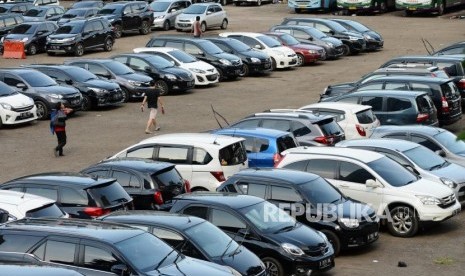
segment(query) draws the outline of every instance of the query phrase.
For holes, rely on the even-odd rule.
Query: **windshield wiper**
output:
[[[442,167],[444,163],[440,164],[438,164],[433,166],[429,168],[429,171],[435,170],[441,168]]]
[[[175,248],[173,248],[159,263],[155,266],[154,270],[157,270],[160,266],[168,257],[169,256],[175,251]]]
[[[231,239],[228,243],[224,252],[222,253],[221,258],[225,257],[224,256],[227,252],[230,246],[234,240],[236,236],[239,231],[240,230],[238,230]]]
[[[287,231],[291,230],[295,228],[295,223],[294,225],[286,226],[276,231],[275,234],[278,233]]]

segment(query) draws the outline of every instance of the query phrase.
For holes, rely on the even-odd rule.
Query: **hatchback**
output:
[[[1,81],[0,82],[0,128],[4,125],[11,125],[29,122],[37,120],[37,110],[33,99],[29,97],[18,92]]]
[[[384,41],[383,37],[379,33],[375,31],[363,24],[357,21],[339,18],[330,18],[330,20],[334,21],[340,24],[350,31],[356,32],[362,34],[366,42],[366,50],[378,50],[384,47]],[[385,2],[380,2],[383,3]]]
[[[182,177],[190,182],[192,191],[202,190],[203,191],[215,191],[218,185],[232,175],[242,169],[248,167],[247,155],[243,138],[237,138],[221,135],[202,133],[175,133],[171,134],[165,134],[146,139],[119,152],[108,159],[127,157],[136,157],[168,162],[175,164]]]
[[[11,180],[0,185],[0,189],[32,194],[42,196],[54,200],[58,206],[72,217],[79,218],[90,218],[99,216],[120,209],[126,209],[132,205],[132,199],[129,195],[115,179],[100,178],[78,173],[62,173],[46,173],[26,176]]]
[[[155,210],[160,209],[165,202],[170,201],[173,197],[185,192],[190,192],[190,185],[188,181],[183,179],[173,164],[165,162],[159,162],[147,159],[131,158],[121,158],[117,159],[112,159],[100,162],[88,167],[80,172],[100,177],[115,178],[133,199],[134,209],[150,210]]]
[[[178,15],[180,14],[188,7],[192,4],[191,0],[158,0],[150,3],[150,7],[153,11],[154,17],[152,28],[161,28],[166,31],[170,29],[175,26],[175,21]]]
[[[34,55],[40,52],[45,51],[46,40],[49,35],[55,31],[59,26],[52,22],[25,22],[16,26],[6,35],[2,39],[2,45],[5,41],[12,40],[19,40],[24,42],[24,48],[25,52],[29,55]]]
[[[56,21],[57,21],[62,17],[65,12],[65,9],[61,6],[50,5],[46,5],[44,6],[40,6],[32,8],[23,14],[24,16],[24,20],[27,22],[31,22],[31,21],[35,22]]]
[[[176,17],[175,23],[175,27],[177,31],[193,31],[193,24],[197,16],[201,17],[200,18],[201,25],[200,27],[203,34],[208,29],[218,27],[224,30],[227,29],[228,23],[228,17],[226,12],[220,4],[214,3],[197,3],[191,5],[187,8],[183,10],[183,12]]]
[[[93,17],[98,13],[99,9],[97,8],[88,7],[86,8],[73,8],[66,11],[65,13],[57,22],[58,25],[62,25],[71,21],[85,19]],[[83,1],[84,3],[90,1]]]

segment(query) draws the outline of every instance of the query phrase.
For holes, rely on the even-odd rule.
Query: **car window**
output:
[[[415,91],[427,92],[429,96],[430,95],[432,94],[431,87],[429,85],[420,83],[411,83],[411,88],[414,92]]]
[[[238,128],[255,128],[259,126],[260,119],[251,119],[249,120],[245,120],[241,122],[235,124],[231,127]]]
[[[26,213],[26,217],[31,217],[35,218],[46,217],[57,218],[62,217],[66,214],[54,203],[51,203],[32,210],[30,210]]]
[[[306,171],[309,172],[316,174],[324,178],[334,179],[335,177],[335,169],[337,166],[337,161],[333,160],[323,159],[310,159],[307,165]]]
[[[123,14],[128,14],[132,13],[132,5],[129,5],[125,7],[123,11]]]
[[[423,95],[416,98],[416,101],[419,111],[423,113],[428,113],[432,110],[435,109],[434,104],[432,101],[432,99],[427,95]]]
[[[61,202],[62,206],[85,206],[89,205],[89,200],[87,194],[84,190],[76,190],[71,188],[63,187],[60,189],[61,197]]]
[[[4,76],[4,80],[2,81],[6,82],[4,83],[10,86],[16,87],[17,84],[24,83],[23,81],[18,78],[14,76],[9,74],[5,74]]]
[[[137,58],[130,58],[129,61],[129,67],[130,67],[135,70],[144,71],[146,67],[151,67],[147,62],[141,59]]]
[[[104,30],[104,26],[101,21],[95,20],[97,21],[93,21],[92,24],[92,26],[94,31],[100,31]]]
[[[315,28],[325,33],[329,33],[331,30],[330,28],[325,25],[324,25],[320,23],[315,23]]]
[[[379,90],[383,89],[383,83],[371,83],[369,84],[368,84],[361,86],[356,89],[356,91],[375,90]]]
[[[11,26],[16,24],[15,19],[12,17],[6,17],[8,18],[4,18],[4,26]]]
[[[136,176],[127,172],[120,171],[116,170],[115,169],[112,173],[112,177],[117,179],[118,183],[122,184],[121,185],[121,186],[131,188],[140,188],[141,186],[141,184],[139,178]]]
[[[157,183],[160,188],[160,189],[164,189],[168,186],[176,185],[181,187],[184,183],[184,181],[182,177],[175,167],[174,166],[172,167],[168,167],[156,173],[151,176],[155,183]]]
[[[161,228],[155,227],[152,230],[152,234],[153,234],[157,237],[163,240],[172,246],[178,249],[178,250],[181,248],[178,248],[181,243],[185,240],[182,235],[179,234],[173,231]]]
[[[152,159],[153,157],[154,151],[154,147],[152,146],[148,147],[139,148],[134,150],[132,150],[128,151],[125,155],[124,153],[121,155],[128,157],[135,157],[148,159]]]
[[[323,116],[331,115],[329,116],[334,116],[335,120],[338,122],[343,121],[345,118],[346,117],[344,112],[337,111],[333,111],[319,110],[321,111],[312,112],[316,115]]]
[[[188,154],[189,152],[189,148],[185,147],[176,147],[160,146],[156,160],[173,163],[176,164],[186,164],[190,163]]]
[[[210,163],[211,160],[213,159],[209,153],[203,149],[199,148],[195,147],[197,148],[194,148],[193,153],[192,164],[204,165]]]
[[[74,264],[75,254],[76,248],[76,244],[67,242],[48,240],[45,246],[45,252],[43,260],[49,262],[71,265]]]
[[[240,190],[245,194],[255,196],[266,199],[266,185],[258,184],[243,182],[238,182],[237,185]]]
[[[291,130],[291,122],[287,120],[271,119],[263,119],[261,127],[267,128],[280,130],[288,132],[292,131]],[[294,132],[294,135],[297,137],[302,135],[296,135]]]
[[[287,136],[279,137],[276,142],[277,144],[279,154],[285,150],[299,146],[296,143],[295,139],[292,136],[286,135]]]
[[[383,98],[382,97],[374,96],[364,96],[366,97],[362,97],[361,104],[364,105],[369,105],[371,106],[373,111],[382,111]]]
[[[249,152],[264,152],[268,150],[269,146],[269,142],[267,139],[259,138],[253,138],[247,137],[246,139],[246,150]],[[254,143],[254,139],[255,141],[255,146]],[[249,146],[248,148],[247,146],[248,144]]]
[[[304,39],[306,40],[310,38],[310,35],[307,33],[301,30],[293,30],[293,36],[298,39]]]
[[[339,176],[339,180],[345,181],[362,184],[365,184],[368,179],[372,179],[375,180],[376,178],[369,172],[367,170],[356,164],[351,163],[343,161],[341,161],[340,164]]]
[[[386,82],[385,84],[385,88],[383,89],[390,90],[409,90],[408,84],[407,83],[403,83],[391,82],[393,83]]]
[[[303,202],[302,197],[298,194],[296,190],[292,188],[271,185],[271,199],[273,200],[289,202]]]
[[[373,123],[377,119],[375,115],[372,111],[372,109],[368,109],[358,112],[355,114],[359,123],[362,124],[369,124]]]
[[[429,139],[413,134],[411,136],[411,141],[417,143],[426,147],[435,152],[436,151],[441,150],[441,148],[439,146]]]
[[[120,184],[117,181],[113,182],[109,182],[102,185],[94,186],[86,190],[90,194],[97,204],[98,207],[106,208],[112,206],[116,206],[131,201],[131,198]]]
[[[0,251],[11,252],[26,252],[32,247],[40,241],[44,237],[36,236],[25,235],[7,234],[3,234],[5,235],[0,235]]]
[[[246,224],[240,220],[240,219],[233,215],[228,212],[216,209],[212,209],[211,218],[211,223],[225,231],[230,231],[236,233],[241,229],[245,229],[246,228]]]
[[[84,248],[84,261],[83,266],[87,268],[103,271],[111,272],[111,267],[115,265],[120,263],[112,253],[102,249],[96,247],[85,245]]]
[[[56,70],[43,70],[45,71],[40,71],[42,72],[49,76],[53,79],[57,81],[65,82],[66,81],[71,79],[64,73]]]
[[[302,123],[300,122],[292,122],[291,125],[291,130],[294,137],[301,137],[309,134],[312,132],[311,129]],[[288,132],[290,131],[288,130],[283,130]],[[284,129],[279,129],[282,130]]]
[[[202,49],[195,45],[190,43],[185,43],[185,47],[184,51],[189,54],[195,55],[199,55],[199,54],[203,53]]]
[[[386,111],[391,112],[396,112],[406,110],[411,108],[412,106],[412,104],[410,100],[409,99],[395,98],[388,97],[387,100],[387,106]]]
[[[224,166],[228,166],[241,164],[245,162],[246,162],[247,158],[246,150],[244,145],[242,142],[238,142],[227,146],[219,150],[219,160],[221,161],[221,165]]]
[[[442,69],[450,76],[457,76],[458,74],[455,64],[448,62],[439,62],[435,65],[440,69]]]
[[[208,210],[207,207],[197,206],[192,206],[188,207],[183,210],[183,214],[191,215],[194,216],[202,218],[206,220],[209,218],[207,218],[208,214]]]
[[[302,171],[306,171],[308,162],[310,162],[307,160],[303,160],[295,162],[286,165],[284,168],[295,170]]]
[[[103,76],[110,75],[109,71],[107,70],[102,66],[98,64],[88,64],[88,68],[87,69],[94,74],[99,76]],[[79,66],[83,68],[85,67],[83,66]]]
[[[56,201],[58,198],[58,193],[57,189],[41,187],[26,187],[25,192],[28,193],[45,197]]]
[[[319,120],[318,125],[322,131],[322,132],[325,136],[329,136],[338,135],[342,133],[343,133],[343,131],[339,125],[332,119],[326,119],[321,121],[320,122]]]
[[[182,42],[168,41],[166,43],[166,47],[169,47],[178,49],[183,50],[183,44]],[[152,44],[151,46],[154,47],[158,47],[163,46],[163,41],[161,40],[155,40]]]
[[[381,153],[395,161],[404,166],[407,165],[411,165],[405,158],[399,155],[386,150],[381,149],[377,149],[374,151]]]
[[[358,104],[358,97],[345,97],[343,98],[338,99],[335,101],[349,103]]]
[[[407,134],[389,134],[382,137],[385,138],[389,138],[394,139],[407,140]]]

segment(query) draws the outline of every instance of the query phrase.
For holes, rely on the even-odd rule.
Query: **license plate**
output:
[[[355,7],[349,7],[349,10],[355,10],[357,8]]]
[[[332,262],[331,258],[326,258],[328,259],[321,260],[319,263],[319,268],[322,269],[327,267],[331,265],[332,263]]]
[[[378,237],[378,232],[373,232],[375,233],[371,233],[367,236],[367,240],[368,242],[372,241]]]
[[[29,112],[22,112],[24,113],[20,113],[19,117],[20,119],[24,119],[29,118],[32,114]]]
[[[418,8],[414,7],[409,7],[408,10],[416,10]]]
[[[59,49],[59,46],[56,46],[54,45],[50,47],[51,49],[55,50]]]

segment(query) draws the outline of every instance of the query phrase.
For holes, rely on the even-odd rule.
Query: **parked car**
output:
[[[269,274],[280,276],[298,274],[304,275],[316,271],[327,271],[334,267],[334,249],[324,234],[300,223],[279,208],[261,198],[247,195],[205,193],[176,196],[172,209],[169,212],[197,216],[209,221],[259,257],[265,265]]]
[[[136,53],[147,53],[155,55],[165,59],[177,66],[185,69],[191,72],[194,76],[196,86],[205,86],[220,82],[219,81],[219,74],[215,67],[210,64],[200,60],[193,56],[175,48],[165,47],[143,47],[139,48],[135,48],[133,51]]]
[[[35,111],[31,109],[28,114],[25,109],[24,118],[35,118],[34,112],[38,116],[36,118],[41,120],[48,119],[57,102],[62,102],[66,107],[70,107],[75,112],[81,109],[82,101],[82,95],[75,87],[65,87],[61,86],[51,78],[45,74],[29,68],[2,68],[0,71],[0,81],[3,81],[7,85],[21,93],[29,97],[33,100],[36,107]],[[18,110],[23,110],[22,108]]]
[[[38,119],[37,114],[37,110],[35,105],[33,99],[18,92],[14,89],[5,84],[4,82],[0,81],[0,128],[4,125],[10,125],[24,123],[33,121]]]
[[[333,37],[328,36],[324,33],[313,27],[308,26],[292,25],[277,25],[270,28],[270,31],[275,32],[279,32],[288,34],[292,36],[302,43],[307,44],[319,46],[324,48],[326,53],[326,58],[331,59],[337,59],[342,56],[348,54],[347,47],[345,47],[341,40]]]
[[[86,51],[100,48],[107,52],[111,51],[115,40],[113,31],[110,23],[105,18],[88,18],[90,19],[73,20],[62,25],[50,35],[48,36],[46,46],[47,54],[52,55],[59,53],[72,53],[76,56],[82,56]]]
[[[273,70],[279,68],[288,68],[292,67],[297,66],[297,56],[295,52],[290,48],[282,45],[279,41],[271,37],[264,34],[259,33],[243,32],[225,32],[218,35],[222,37],[227,37],[236,39],[246,44],[250,47],[261,51],[267,54],[271,57],[272,65]]]
[[[221,192],[230,192],[251,195],[263,198],[284,210],[295,210],[296,220],[325,234],[332,245],[336,256],[343,250],[365,246],[376,241],[379,236],[379,219],[374,210],[364,204],[346,197],[336,188],[320,176],[314,174],[292,170],[256,168],[252,169],[242,170],[226,180],[217,190]],[[333,213],[329,210],[339,210]]]
[[[129,195],[115,179],[93,177],[79,173],[55,172],[57,173],[45,173],[25,176],[8,181],[0,185],[0,190],[5,190],[14,191],[42,196],[54,200],[58,206],[72,217],[77,218],[91,218],[103,215],[116,210],[129,208],[132,204],[132,199]]]
[[[445,185],[422,178],[407,169],[395,161],[379,153],[365,150],[330,147],[323,148],[313,147],[300,147],[285,151],[283,159],[276,167],[300,170],[315,173],[325,178],[347,196],[359,201],[367,203],[376,211],[378,216],[384,219],[390,233],[395,236],[404,237],[410,237],[415,235],[423,224],[430,223],[437,223],[449,219],[460,212],[461,207],[455,196],[454,191]]]
[[[265,32],[263,33],[274,38],[278,40],[282,45],[290,48],[296,52],[297,56],[297,66],[301,66],[307,64],[312,64],[318,61],[326,59],[326,52],[323,47],[317,46],[318,45],[304,44],[302,43],[294,37],[289,34],[281,32]]]
[[[3,51],[3,42],[4,38],[3,37],[7,35],[14,27],[24,22],[22,15],[16,14],[0,14],[0,53],[4,52]]]
[[[435,126],[439,125],[436,108],[430,96],[426,92],[414,91],[407,93],[405,91],[393,90],[363,90],[349,93],[331,98],[324,99],[324,102],[337,102],[358,104],[371,106],[374,113],[379,120],[381,125],[413,125],[418,124]]]
[[[230,125],[229,128],[238,128],[243,129],[260,127],[263,128],[269,128],[289,132],[291,132],[301,146],[320,146],[333,145],[339,141],[345,139],[344,132],[332,116],[316,116],[310,112],[290,110],[271,110],[268,112],[256,113],[248,116]]]
[[[223,30],[227,29],[229,21],[228,17],[226,12],[220,4],[214,3],[195,3],[184,9],[182,13],[177,16],[175,20],[175,27],[177,31],[192,31],[194,21],[198,15],[200,18],[201,25],[200,27],[203,34],[209,29],[218,27]]]
[[[100,9],[98,8],[87,7],[85,8],[74,8],[67,10],[63,16],[57,21],[57,24],[60,25],[67,23],[74,20],[80,20],[90,18],[96,16],[96,15]],[[89,2],[87,1],[80,1],[83,2]]]
[[[170,29],[175,26],[175,21],[177,16],[183,12],[183,10],[190,6],[192,4],[191,0],[157,0],[159,1],[154,1],[149,4],[154,13],[154,20],[151,28],[161,28],[166,31]]]
[[[15,26],[10,32],[1,38],[2,45],[5,41],[18,40],[24,42],[24,48],[25,52],[29,55],[34,55],[40,52],[45,51],[46,38],[58,28],[56,24],[52,22],[25,22]]]
[[[110,80],[118,83],[123,93],[123,102],[127,102],[134,99],[141,99],[147,91],[151,90],[154,82],[152,78],[143,74],[135,72],[134,70],[122,63],[111,59],[99,59],[94,58],[90,59],[77,59],[65,60],[64,64],[80,67],[90,72],[103,79]]]
[[[271,3],[274,1],[272,0],[232,0],[234,5],[239,6],[244,3],[257,6],[261,6],[261,4],[266,2]],[[226,0],[222,0],[224,1]]]
[[[56,6],[60,5],[60,4],[59,0],[26,0],[29,2],[34,4],[32,5],[39,6],[45,6],[49,5]]]
[[[188,70],[177,66],[163,58],[155,55],[144,53],[129,53],[125,54],[121,54],[110,57],[114,60],[124,64],[137,72],[145,74],[153,79],[156,87],[158,87],[160,95],[164,96],[176,92],[185,92],[194,88],[195,82],[194,75]]]
[[[30,9],[23,14],[24,16],[24,20],[27,22],[38,22],[53,21],[57,21],[62,17],[65,12],[65,9],[61,6],[50,5],[46,5],[44,6],[38,6]]]
[[[260,74],[267,73],[272,71],[272,62],[270,56],[267,54],[252,48],[246,44],[236,39],[231,38],[215,37],[205,37],[205,39],[212,42],[222,50],[227,53],[232,54],[241,58],[242,64],[242,69],[240,75],[241,77],[248,76],[252,74]]]
[[[243,65],[240,57],[226,52],[221,49],[213,43],[204,39],[186,37],[166,36],[154,36],[146,45],[146,47],[170,47],[178,49],[192,55],[200,60],[204,61],[214,66],[217,70],[220,76],[220,81],[226,78],[231,79],[235,79],[241,75],[243,71],[242,67]]]
[[[298,109],[310,111],[314,114],[320,116],[330,115],[334,116],[336,121],[344,131],[345,137],[346,139],[369,138],[372,133],[374,128],[378,127],[380,124],[379,120],[373,112],[371,106],[348,103],[326,102],[316,103],[304,106]]]
[[[138,31],[142,36],[150,33],[152,24],[154,20],[153,12],[146,1],[123,1],[119,2],[108,3],[98,12],[98,16],[104,16],[113,26],[116,38],[120,38],[125,32],[134,31]]]
[[[190,192],[190,185],[189,181],[183,179],[173,164],[165,162],[154,161],[149,159],[135,158],[120,158],[103,161],[92,165],[81,171],[83,173],[101,177],[115,178],[133,199],[134,208],[138,210],[156,210],[160,209],[162,205],[181,193]]]
[[[318,18],[293,18],[289,17],[284,19],[281,25],[301,25],[313,27],[329,36],[336,38],[342,41],[346,47],[345,53],[348,49],[350,54],[358,54],[366,49],[366,43],[364,39],[363,35],[357,32],[350,31],[340,24],[334,21],[328,19]]]
[[[180,173],[183,178],[189,181],[192,191],[214,191],[219,184],[238,171],[248,166],[246,150],[243,141],[245,139],[204,133],[174,133],[172,134],[165,134],[146,139],[119,152],[107,159],[111,159],[125,157],[136,157],[168,162],[176,164],[176,168]]]
[[[66,268],[60,268],[51,266],[41,265],[36,265],[28,263],[16,263],[18,262],[10,263],[8,262],[4,263],[1,263],[0,268],[0,274],[4,275],[15,276],[82,276],[83,274],[73,270]]]
[[[75,2],[71,5],[70,9],[91,8],[96,8],[100,9],[104,6],[104,2],[99,0],[89,0],[91,1],[85,0],[87,1],[79,1]]]
[[[23,14],[35,6],[31,3],[27,2],[5,2],[0,4],[0,14],[10,14],[12,13]]]
[[[70,217],[58,207],[53,200],[40,196],[26,194],[22,192],[10,191],[5,191],[1,190],[0,193],[0,210],[8,212],[8,221],[11,221],[25,218],[26,217],[30,218],[47,217],[65,218]]]
[[[233,269],[196,259],[184,256],[155,236],[143,230],[124,225],[91,220],[69,219],[30,219],[16,221],[0,227],[0,234],[5,240],[0,246],[0,251],[26,253],[36,256],[42,264],[74,269],[86,275],[102,276],[107,275],[122,275],[130,273],[138,275],[177,275],[181,274],[188,275],[239,275]]]
[[[384,47],[384,40],[382,36],[377,32],[363,24],[357,21],[339,18],[331,18],[330,20],[334,21],[340,24],[348,30],[362,34],[366,42],[366,50],[378,50]],[[386,2],[381,1],[382,4]]]
[[[408,141],[395,139],[388,139],[372,138],[365,141],[360,140],[346,141],[339,142],[336,146],[340,147],[364,149],[381,153],[392,159],[417,174],[426,179],[446,185],[454,191],[457,199],[461,204],[465,204],[465,167],[449,162],[429,149],[416,143]]]
[[[123,100],[123,92],[117,83],[111,81],[99,79],[97,76],[86,70],[76,66],[64,65],[46,65],[37,64],[33,65],[28,65],[28,67],[35,69],[49,76],[57,82],[61,87],[66,86],[76,87],[82,93],[82,102],[81,109],[87,111],[96,107],[115,105],[120,104]]]
[[[264,265],[257,256],[242,245],[237,243],[233,239],[211,223],[199,217],[163,212],[131,211],[113,213],[98,219],[109,222],[121,223],[137,227],[145,230],[153,234],[181,252],[183,254],[190,257],[230,267],[239,272],[238,275],[265,276],[267,272]]]

